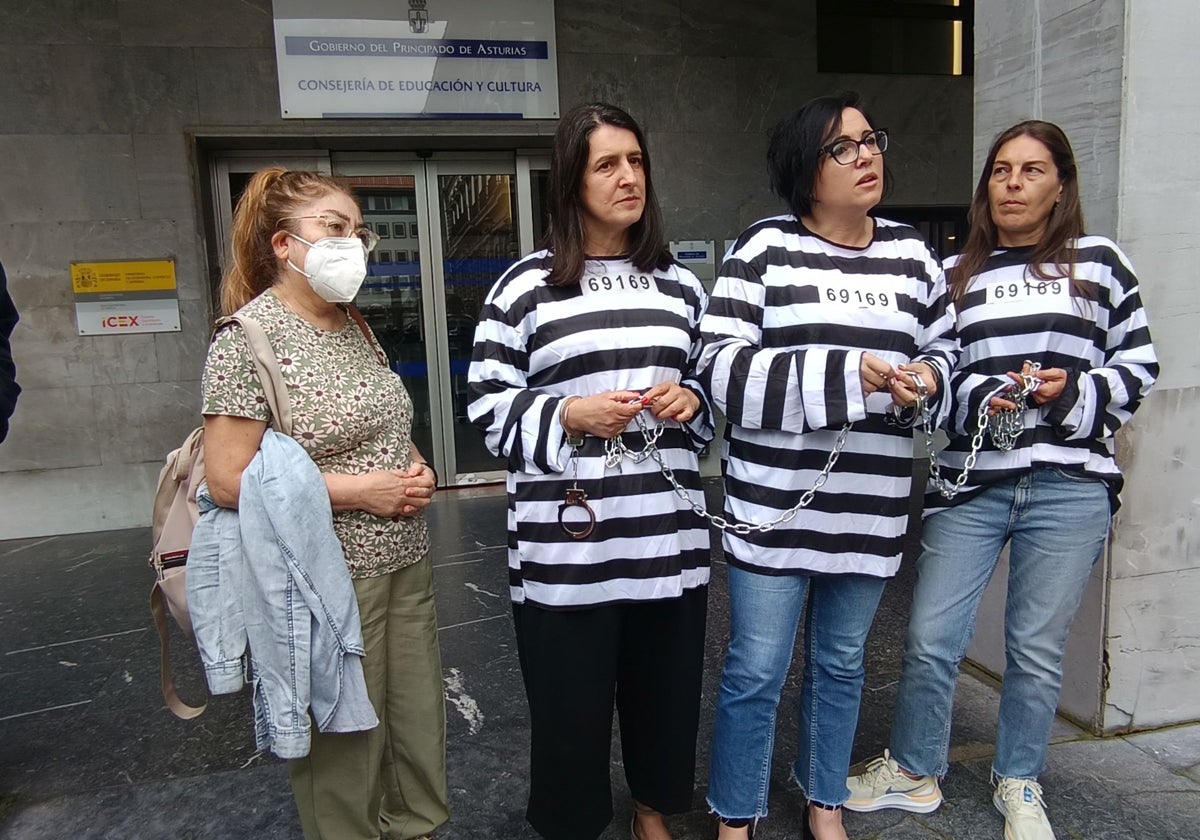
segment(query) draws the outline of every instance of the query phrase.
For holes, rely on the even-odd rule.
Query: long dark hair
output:
[[[767,168],[772,189],[787,205],[792,214],[798,218],[811,215],[817,174],[821,162],[820,149],[841,133],[843,112],[847,107],[858,110],[873,128],[878,128],[862,105],[860,95],[852,90],[814,98],[777,122],[771,133],[767,154]],[[889,194],[892,184],[890,169],[885,163],[883,167],[883,195]]]
[[[645,182],[643,212],[641,218],[629,228],[629,259],[642,271],[666,267],[671,260],[666,244],[665,228],[651,176],[651,159],[642,130],[629,114],[616,106],[603,103],[590,103],[574,107],[563,116],[554,137],[548,188],[549,225],[543,244],[553,252],[552,268],[546,283],[558,286],[578,283],[583,273],[585,257],[585,226],[580,194],[590,151],[590,136],[599,126],[608,125],[632,131],[642,151],[642,165]]]
[[[1074,244],[1084,233],[1084,221],[1079,194],[1077,165],[1069,139],[1058,125],[1042,120],[1026,120],[1009,127],[996,136],[989,150],[974,193],[968,216],[970,226],[966,244],[948,279],[953,299],[959,301],[967,291],[972,280],[982,269],[989,256],[998,246],[998,231],[991,214],[989,195],[989,184],[996,158],[1002,146],[1014,138],[1028,136],[1042,143],[1050,153],[1062,187],[1059,202],[1053,206],[1045,231],[1030,256],[1029,269],[1035,277],[1044,280],[1069,278],[1072,296],[1090,298],[1092,293],[1085,281],[1074,276],[1075,255]]]

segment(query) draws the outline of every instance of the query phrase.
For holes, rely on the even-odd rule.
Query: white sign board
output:
[[[306,0],[273,0],[278,77],[283,118],[380,118],[489,119],[558,118],[559,112],[553,0],[345,0],[335,3]]]
[[[715,254],[715,243],[711,240],[678,240],[669,242],[670,252],[674,258],[693,272],[704,284],[706,289],[711,290],[715,276],[714,258]]]

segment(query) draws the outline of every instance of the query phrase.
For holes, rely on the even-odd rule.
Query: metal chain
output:
[[[930,465],[929,481],[945,499],[953,499],[962,490],[984,444],[985,435],[989,433],[996,448],[1005,452],[1011,451],[1023,429],[1023,405],[1030,394],[1036,391],[1041,381],[1032,374],[1040,370],[1040,364],[1026,360],[1029,371],[1022,374],[1020,386],[1014,383],[988,396],[981,404],[977,417],[976,429],[962,470],[953,483],[942,477],[934,443],[932,415],[927,406],[927,389],[919,377],[914,377],[917,387],[917,402],[914,407],[913,426],[918,424],[922,427],[926,451]],[[988,412],[993,397],[1000,397],[1015,403],[1019,408],[998,410],[989,419]]]
[[[635,463],[643,460],[647,454],[653,459],[677,496],[695,513],[722,531],[731,531],[740,535],[747,535],[754,532],[767,532],[793,519],[799,511],[810,504],[818,491],[826,482],[844,447],[852,424],[847,422],[841,430],[824,467],[811,488],[803,493],[796,505],[769,521],[761,523],[731,523],[720,515],[709,513],[704,506],[693,500],[688,491],[680,485],[672,470],[665,462],[656,444],[664,427],[660,422],[652,430],[640,413],[634,417],[645,442],[645,447],[637,454],[622,445],[616,449],[618,456],[628,452],[631,457],[636,454],[641,456]]]

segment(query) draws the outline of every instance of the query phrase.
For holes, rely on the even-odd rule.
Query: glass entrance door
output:
[[[361,203],[365,222],[379,234],[380,242],[370,260],[368,280],[357,302],[415,400],[414,440],[425,456],[433,461],[446,486],[501,480],[506,464],[486,451],[482,437],[467,419],[467,380],[475,330],[484,298],[498,277],[539,239],[545,228],[545,161],[511,155],[438,156],[422,159],[384,161],[364,155],[334,157],[333,172],[349,181]]]

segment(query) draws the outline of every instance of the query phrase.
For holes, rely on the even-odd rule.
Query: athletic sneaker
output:
[[[932,776],[925,776],[915,779],[908,777],[886,749],[883,756],[871,761],[862,774],[846,779],[851,795],[842,807],[855,812],[868,812],[889,808],[893,808],[918,813],[930,813],[940,806],[942,797],[937,779]]]
[[[1025,779],[1003,777],[998,779],[993,801],[996,808],[1005,818],[1004,837],[1008,840],[1055,840],[1055,836],[1045,813],[1042,788],[1037,782]]]

